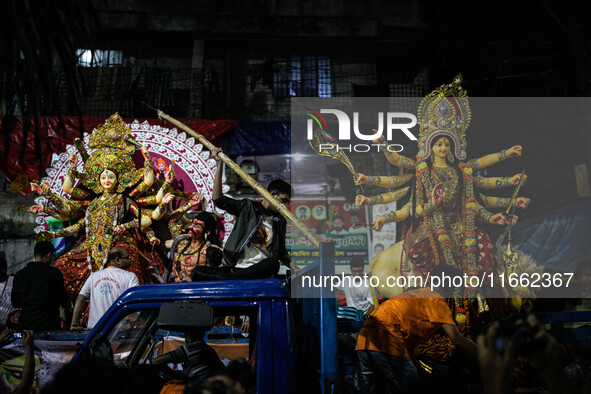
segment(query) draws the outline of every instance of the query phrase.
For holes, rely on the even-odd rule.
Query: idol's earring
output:
[[[450,151],[447,156],[447,158],[451,164],[452,163],[454,162],[454,156]]]

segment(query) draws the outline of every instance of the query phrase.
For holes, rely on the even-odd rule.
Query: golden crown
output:
[[[102,172],[108,169],[114,172],[118,178],[117,192],[121,192],[125,189],[137,183],[142,175],[142,170],[136,170],[135,164],[131,156],[136,148],[137,142],[132,138],[131,130],[124,122],[117,112],[106,120],[104,124],[97,127],[95,132],[89,137],[89,147],[97,150],[85,161],[85,170],[84,175],[80,177],[81,182],[95,192],[99,193],[103,191],[100,182],[100,176]]]
[[[418,144],[419,148],[418,156],[422,158],[427,158],[431,152],[431,143],[435,138],[445,136],[453,140],[455,147],[455,156],[460,160],[465,160],[467,143],[465,135],[471,119],[471,112],[467,92],[461,87],[462,79],[462,75],[458,74],[450,84],[444,84],[430,93],[420,102],[417,113],[418,121],[420,125],[419,138]]]

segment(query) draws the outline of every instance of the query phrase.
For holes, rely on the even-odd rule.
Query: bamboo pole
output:
[[[291,212],[285,205],[276,199],[264,188],[238,165],[225,154],[222,151],[219,155],[220,159],[238,175],[248,183],[258,193],[276,209],[284,218],[295,226],[297,230],[301,232],[308,240],[318,248],[320,247],[320,241],[316,234],[313,232],[302,222],[295,216]],[[204,137],[186,125],[161,111],[157,110],[158,117],[168,121],[197,139],[201,143],[211,152],[216,146],[211,143]]]

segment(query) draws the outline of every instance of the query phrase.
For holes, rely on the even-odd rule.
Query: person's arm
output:
[[[299,270],[300,268],[292,261],[290,256],[287,251],[278,259],[282,262],[282,263],[294,272]]]
[[[70,329],[81,329],[80,322],[82,314],[82,312],[85,306],[88,301],[88,298],[81,294],[79,294],[76,299],[72,319],[72,323]]]
[[[502,394],[510,392],[511,379],[515,361],[513,348],[511,343],[507,343],[506,347],[502,355],[495,350],[496,334],[499,324],[495,322],[488,330],[485,335],[480,335],[477,340],[478,344],[478,357],[480,372],[484,385],[485,394]]]
[[[13,394],[25,394],[30,392],[33,383],[35,370],[34,339],[33,341],[34,334],[32,330],[23,330],[23,346],[25,349],[25,363],[24,363],[22,379],[18,386],[14,389]]]
[[[172,361],[172,357],[171,353],[173,352],[169,352],[159,356],[153,360],[152,364],[157,365],[168,364],[174,362]]]
[[[185,350],[187,345],[180,346],[176,349],[166,353],[154,359],[152,363],[155,365],[167,364],[172,363],[181,363],[186,361],[183,356],[189,353]]]
[[[548,334],[537,320],[534,315],[527,316],[527,324],[536,332],[533,336],[533,341],[536,345],[532,353],[527,360],[531,367],[536,370],[550,392],[555,394],[562,393],[574,393],[576,392],[569,379],[565,374],[560,362],[558,353],[556,340],[549,334]]]
[[[442,328],[446,334],[450,337],[454,345],[467,354],[472,358],[476,360],[478,354],[477,349],[477,345],[471,340],[463,336],[455,324],[443,323]]]

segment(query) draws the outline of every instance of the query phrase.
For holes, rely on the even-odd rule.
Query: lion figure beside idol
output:
[[[71,221],[75,223],[56,232],[43,232],[38,235],[39,239],[50,239],[77,235],[74,242],[57,260],[55,265],[62,273],[69,296],[74,299],[90,273],[102,269],[109,251],[116,246],[126,249],[131,261],[130,270],[134,272],[141,283],[161,282],[165,276],[165,267],[154,246],[160,243],[150,226],[154,222],[164,217],[169,203],[176,197],[181,196],[192,201],[185,208],[193,205],[195,197],[187,197],[188,193],[181,193],[170,187],[175,175],[171,168],[164,183],[155,177],[148,150],[134,139],[129,128],[118,114],[114,114],[89,137],[88,146],[92,151],[91,155],[80,141],[75,145],[84,163],[84,171],[77,172],[78,155],[70,154],[70,167],[63,183],[63,191],[71,196],[66,199],[53,192],[47,183],[30,185],[34,191],[42,194],[51,202],[51,207],[36,205],[28,209],[33,213],[43,212],[61,221]],[[143,168],[136,168],[132,155],[138,147],[141,151],[144,162]]]
[[[507,159],[522,156],[522,146],[514,146],[500,152],[487,155],[477,159],[466,160],[466,131],[471,121],[471,112],[466,91],[461,86],[461,74],[452,83],[443,85],[424,98],[419,104],[417,118],[420,125],[419,148],[416,160],[382,149],[391,164],[404,169],[399,176],[373,176],[357,173],[354,178],[357,185],[366,184],[395,189],[390,192],[371,197],[360,195],[356,197],[356,205],[386,204],[409,196],[408,202],[401,208],[378,218],[372,223],[373,230],[380,231],[386,223],[409,220],[410,228],[404,240],[394,245],[376,257],[370,267],[371,274],[380,278],[406,276],[421,276],[425,278],[434,267],[441,264],[451,267],[468,276],[497,272],[499,265],[496,261],[494,244],[480,226],[479,222],[497,225],[515,224],[518,216],[491,212],[490,209],[505,208],[512,204],[519,208],[526,208],[531,200],[525,197],[502,198],[485,195],[485,190],[508,187],[515,187],[526,180],[525,174],[517,174],[510,177],[481,177],[475,172]],[[473,288],[456,290],[454,309],[459,328],[467,330],[471,320],[486,312],[496,315],[506,313],[509,307],[506,298],[515,294],[505,294],[505,298],[491,294],[484,294]],[[379,289],[381,295],[391,297],[401,292],[401,287],[387,287]],[[385,143],[382,137],[377,143]]]

